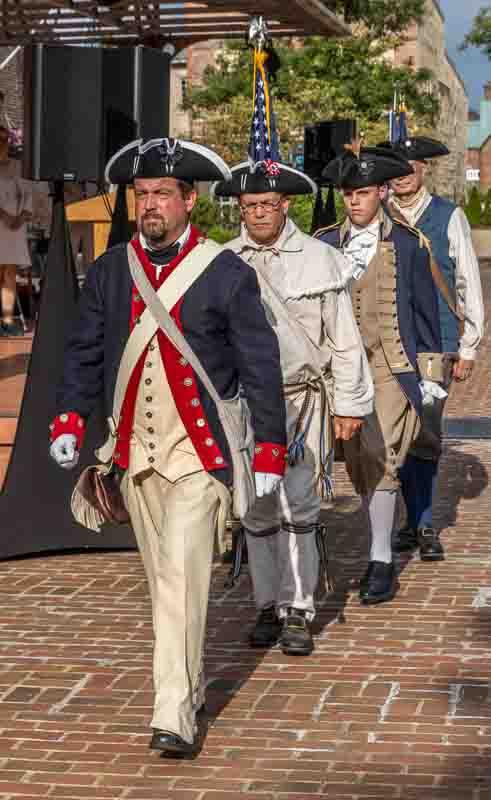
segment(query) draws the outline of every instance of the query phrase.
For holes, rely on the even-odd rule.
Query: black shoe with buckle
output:
[[[274,606],[269,606],[261,610],[254,627],[249,636],[249,640],[251,647],[264,648],[270,647],[276,644],[279,638],[281,631],[281,623],[276,613]]]
[[[395,552],[408,552],[417,549],[418,545],[418,537],[416,532],[413,528],[406,526],[393,535],[392,540],[392,550]]]
[[[420,550],[420,559],[423,561],[442,561],[445,557],[444,550],[439,538],[439,533],[429,526],[418,530],[418,542]]]
[[[195,744],[186,742],[178,734],[168,731],[155,728],[149,746],[150,749],[156,750],[170,755],[179,756],[192,755],[195,751]]]
[[[310,655],[314,649],[314,644],[310,628],[310,624],[306,618],[306,612],[302,610],[291,607],[287,609],[287,615],[284,619],[280,642],[282,651],[285,655]]]
[[[385,602],[392,600],[396,593],[398,587],[394,564],[389,564],[377,561],[371,561],[368,566],[367,572],[360,582],[360,600],[362,604],[369,605]]]

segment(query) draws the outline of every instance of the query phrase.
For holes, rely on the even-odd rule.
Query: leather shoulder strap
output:
[[[430,267],[434,283],[444,299],[453,315],[462,323],[464,319],[463,315],[457,308],[455,300],[443,274],[443,273],[433,254],[430,240],[417,228],[410,226],[402,217],[393,206],[390,206],[390,213],[395,222],[403,227],[415,235],[419,237],[420,245],[428,250],[430,258]]]
[[[205,239],[193,249],[156,293],[150,283],[131,243],[128,244],[127,253],[131,274],[147,306],[140,319],[140,324],[135,326],[126,344],[119,367],[114,394],[112,420],[113,434],[117,428],[125,395],[130,378],[143,351],[159,328],[159,324],[152,313],[143,293],[140,289],[143,275],[153,298],[158,298],[158,302],[166,309],[170,311],[206,269],[214,258],[224,249],[220,245]],[[138,276],[138,282],[134,279]]]
[[[169,313],[169,309],[164,304],[161,297],[157,295],[150,283],[144,270],[133,248],[128,245],[128,257],[131,274],[139,292],[158,327],[161,328],[181,354],[189,363],[202,382],[216,404],[220,404],[220,399],[204,368],[173,320]],[[201,260],[202,264],[200,274],[209,263],[209,256],[206,262],[204,257],[208,254],[201,251],[201,258],[195,260]],[[199,244],[190,255],[201,246]],[[176,275],[179,269],[172,274]]]

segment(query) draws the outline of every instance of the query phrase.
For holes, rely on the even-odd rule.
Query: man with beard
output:
[[[413,137],[405,135],[392,145],[394,152],[407,158],[414,170],[411,174],[392,181],[389,211],[392,216],[418,228],[427,238],[431,246],[434,275],[438,291],[438,310],[446,368],[439,390],[424,404],[423,429],[411,450],[401,473],[402,488],[407,510],[407,526],[394,537],[394,548],[400,552],[419,548],[421,561],[438,561],[444,559],[444,549],[433,523],[433,505],[437,482],[438,463],[441,455],[442,423],[447,394],[452,381],[465,382],[471,377],[478,349],[484,330],[484,312],[479,265],[474,251],[469,223],[463,211],[451,201],[429,192],[425,186],[429,160],[450,154],[445,145],[427,137]]]
[[[410,447],[419,430],[423,396],[435,389],[434,379],[441,361],[441,343],[437,311],[437,297],[430,269],[429,253],[417,233],[393,222],[383,210],[382,201],[388,180],[409,174],[412,170],[407,161],[392,154],[390,150],[360,149],[358,141],[353,149],[329,164],[322,175],[342,190],[347,216],[345,222],[317,232],[322,241],[341,250],[351,263],[351,293],[356,317],[371,369],[375,387],[375,409],[355,440],[343,443],[348,472],[367,514],[371,538],[368,570],[360,585],[360,599],[365,605],[390,601],[398,590],[391,548],[391,542],[401,470]]]
[[[87,420],[99,398],[103,397],[112,437],[98,454],[103,462],[111,462],[121,479],[121,491],[131,520],[149,584],[154,625],[154,709],[150,747],[170,755],[194,752],[197,714],[204,704],[203,648],[215,531],[224,524],[230,503],[230,487],[239,490],[233,443],[213,396],[215,392],[231,406],[239,402],[239,384],[247,399],[257,444],[253,465],[258,498],[273,490],[285,470],[285,416],[278,343],[263,311],[255,272],[232,252],[206,240],[189,221],[197,196],[191,182],[227,178],[230,172],[220,157],[201,145],[164,138],[132,142],[112,158],[106,172],[107,183],[134,183],[137,235],[129,244],[112,247],[89,269],[76,322],[68,344],[63,380],[58,397],[59,414],[51,426],[51,454],[62,468],[75,467]],[[183,357],[186,345],[194,352]],[[179,344],[179,330],[186,341]],[[162,312],[167,322],[157,321]]]

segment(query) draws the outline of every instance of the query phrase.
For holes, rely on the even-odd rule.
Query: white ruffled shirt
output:
[[[366,227],[361,228],[351,223],[350,236],[349,240],[343,249],[343,253],[348,260],[351,266],[351,273],[354,279],[358,280],[361,278],[375,254],[378,246],[380,234],[380,222],[378,218]]]

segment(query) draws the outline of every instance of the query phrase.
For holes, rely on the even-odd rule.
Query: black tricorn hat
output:
[[[318,186],[304,173],[280,162],[270,161],[258,162],[254,164],[249,161],[245,161],[231,168],[232,177],[231,181],[220,181],[212,186],[212,192],[219,197],[237,197],[245,193],[258,194],[272,192],[288,195],[317,194]]]
[[[354,152],[348,151],[330,162],[323,171],[322,177],[340,188],[349,189],[363,188],[375,185],[382,185],[393,179],[413,174],[413,168],[405,158],[387,148],[368,147],[360,149],[359,158]]]
[[[121,148],[110,160],[106,166],[105,177],[106,182],[114,184],[131,184],[135,178],[153,178],[170,177],[190,183],[194,181],[213,181],[231,178],[230,169],[219,155],[207,147],[192,142],[169,138],[155,138],[146,140],[138,139]]]
[[[407,138],[392,144],[388,141],[380,144],[379,147],[384,148],[391,148],[393,152],[403,156],[409,160],[420,161],[449,155],[450,151],[443,143],[429,137],[421,136],[408,136]]]

